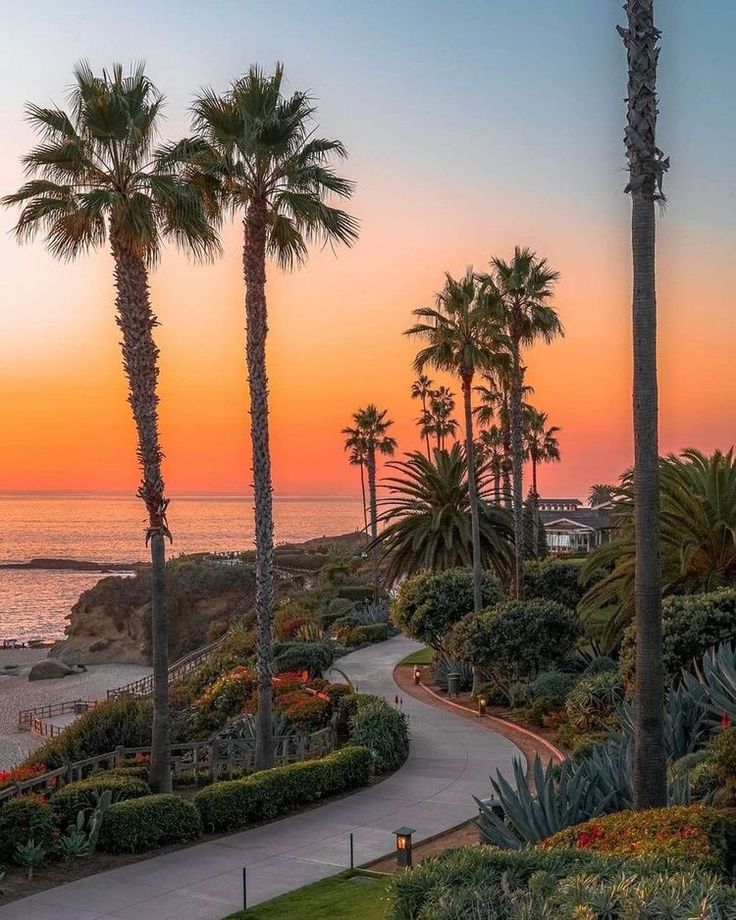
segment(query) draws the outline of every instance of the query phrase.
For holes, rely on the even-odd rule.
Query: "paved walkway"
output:
[[[415,840],[422,840],[468,820],[476,812],[472,796],[488,793],[488,775],[500,768],[510,776],[512,759],[520,753],[510,741],[489,731],[479,731],[471,722],[407,696],[402,705],[409,717],[412,738],[411,753],[405,765],[384,782],[308,812],[253,829],[76,881],[0,908],[0,920],[219,920],[242,906],[242,867],[248,867],[248,906],[339,872],[349,865],[349,833],[354,833],[355,865],[370,861],[393,850],[393,830],[405,824],[416,829]],[[419,645],[403,637],[399,637],[353,653],[337,662],[362,692],[374,693],[393,701],[399,691],[392,678],[393,666]]]

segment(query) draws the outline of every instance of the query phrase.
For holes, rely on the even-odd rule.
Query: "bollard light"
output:
[[[478,696],[478,716],[485,716],[487,708],[487,700],[485,696]]]
[[[416,829],[403,826],[395,831],[396,841],[397,866],[400,868],[407,868],[412,866],[412,835]]]
[[[414,685],[420,685],[420,679],[421,673],[419,667],[415,666],[413,670]]]

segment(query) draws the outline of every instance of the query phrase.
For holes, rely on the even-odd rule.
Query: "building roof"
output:
[[[567,522],[598,531],[613,528],[613,522],[611,514],[604,509],[579,508],[574,510],[562,511],[556,510],[540,510],[539,515],[544,526],[549,528],[553,524],[560,522]]]

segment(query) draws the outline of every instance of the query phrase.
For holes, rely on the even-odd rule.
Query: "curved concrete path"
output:
[[[385,781],[324,806],[253,829],[99,874],[24,899],[0,908],[0,920],[218,920],[242,906],[242,867],[248,867],[248,906],[339,872],[349,865],[349,834],[353,832],[356,866],[392,852],[394,844],[393,830],[405,824],[416,829],[416,842],[467,821],[476,811],[472,796],[488,794],[488,776],[499,768],[510,777],[513,758],[521,754],[511,742],[496,733],[478,730],[471,722],[407,696],[402,705],[410,719],[411,753],[405,765]],[[393,666],[420,645],[402,636],[340,658],[338,665],[363,692],[376,694],[393,702],[399,690],[393,680]]]

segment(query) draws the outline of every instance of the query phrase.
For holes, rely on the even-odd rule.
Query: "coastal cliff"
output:
[[[69,664],[151,664],[151,614],[150,575],[147,566],[140,566],[133,577],[110,576],[102,579],[92,588],[82,593],[67,618],[66,637],[54,645],[49,654]],[[254,604],[255,582],[252,566],[245,564],[223,564],[200,557],[181,557],[167,562],[167,604],[169,612],[170,656],[174,660],[192,650],[215,640],[225,632],[233,619],[247,615]]]

